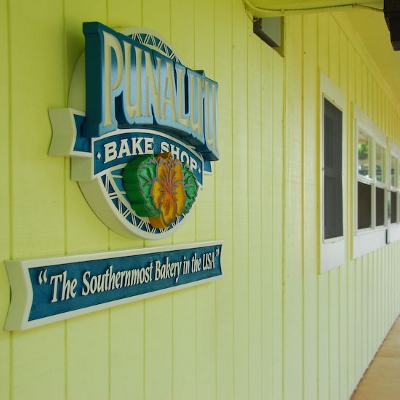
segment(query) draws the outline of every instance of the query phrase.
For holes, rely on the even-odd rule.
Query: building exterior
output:
[[[0,399],[219,399],[348,399],[400,311],[399,270],[400,245],[399,218],[400,109],[383,76],[374,64],[345,13],[317,13],[284,17],[284,55],[264,43],[253,31],[253,23],[241,0],[154,0],[144,1],[44,0],[37,2],[11,0],[1,3],[0,120],[2,124],[1,181],[5,193],[0,199],[0,322],[6,321],[11,295],[5,260],[30,259],[223,240],[223,279],[23,331],[0,330]],[[53,132],[48,109],[66,107],[73,71],[85,46],[81,23],[96,20],[112,28],[141,26],[156,30],[176,48],[188,68],[202,70],[218,84],[219,161],[213,166],[213,173],[206,176],[193,213],[175,234],[159,240],[132,239],[118,235],[103,224],[87,203],[77,183],[70,178],[70,158],[47,155]],[[340,150],[334,157],[342,157],[341,215],[342,231],[338,240],[323,240],[329,199],[323,197],[326,132],[322,105],[325,97],[340,110],[344,122]],[[365,136],[369,147],[370,174],[361,178],[359,149]],[[365,209],[372,214],[369,222],[362,224]],[[342,244],[333,250],[325,249],[337,241]],[[370,202],[366,209],[361,200],[362,195]]]

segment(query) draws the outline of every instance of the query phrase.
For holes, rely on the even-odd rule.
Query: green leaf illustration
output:
[[[188,213],[195,201],[197,197],[199,186],[194,174],[193,174],[187,166],[185,166],[184,169],[184,188],[186,196],[186,199],[184,208],[183,213]]]
[[[154,156],[138,156],[127,164],[122,174],[123,182],[127,196],[131,203],[132,208],[138,216],[145,217],[156,217],[161,214],[156,208],[150,195],[153,182],[156,176],[157,163]]]

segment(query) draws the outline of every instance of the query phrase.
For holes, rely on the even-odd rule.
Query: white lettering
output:
[[[61,282],[62,278],[63,275],[62,274],[56,275],[51,276],[50,280],[50,284],[53,284],[54,281],[53,292],[53,296],[51,302],[55,302],[58,301],[57,296],[57,290],[58,282]]]
[[[162,142],[161,145],[161,152],[169,152],[169,144],[165,142]]]
[[[104,144],[104,164],[107,164],[109,162],[126,157],[139,155],[146,154],[153,154],[154,138],[145,137],[147,138],[140,137],[138,138],[132,138],[130,140],[123,138],[118,142],[114,141],[110,142]]]
[[[186,152],[182,151],[181,154],[180,159],[183,164],[185,164],[190,165],[189,158],[188,154]]]
[[[138,155],[143,154],[143,151],[141,147],[141,143],[143,138],[132,138],[132,152],[133,154]]]
[[[125,156],[130,156],[131,154],[128,143],[128,139],[122,139],[121,142],[120,149],[118,154],[118,158],[121,158]]]
[[[61,274],[52,276],[50,279],[50,284],[54,283],[53,288],[53,296],[51,302],[55,302],[58,301],[58,283],[61,283],[61,296],[60,301],[68,300],[70,297],[74,298],[76,294],[75,289],[77,285],[77,279],[75,278],[71,280],[67,279],[67,271],[65,271]]]
[[[190,170],[195,171],[196,171],[198,167],[197,162],[194,158],[190,157],[190,167],[189,165]]]
[[[109,142],[104,145],[105,159],[105,163],[115,160],[117,158],[117,154],[116,147],[117,147],[116,142]]]
[[[197,160],[189,156],[186,151],[181,151],[180,148],[171,144],[171,145],[165,142],[161,142],[161,152],[170,152],[174,158],[180,160],[185,166],[185,164],[193,171],[197,170],[198,166]]]
[[[153,152],[153,138],[145,138],[144,143],[145,141],[144,152],[146,154],[152,154]]]
[[[85,296],[89,294],[89,283],[87,279],[90,277],[90,271],[86,271],[83,275],[83,280],[82,280],[85,287],[85,288],[82,289],[82,296]]]
[[[153,263],[152,261],[147,267],[122,271],[113,272],[113,267],[111,264],[103,274],[91,276],[90,271],[86,271],[83,275],[82,279],[83,287],[81,292],[82,296],[86,296],[89,294],[93,294],[135,285],[140,284],[147,283],[152,281]]]

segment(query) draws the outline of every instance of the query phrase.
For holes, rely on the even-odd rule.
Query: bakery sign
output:
[[[218,83],[206,77],[203,71],[193,70],[184,65],[174,49],[159,34],[143,28],[133,28],[117,32],[98,22],[88,22],[83,24],[85,39],[85,51],[75,69],[71,84],[67,108],[49,110],[53,133],[49,154],[56,156],[69,156],[71,160],[71,179],[77,181],[88,203],[101,220],[111,229],[124,236],[138,236],[148,239],[158,239],[168,236],[178,229],[192,211],[200,189],[203,185],[203,174],[211,171],[211,162],[218,160],[217,105]]]
[[[211,162],[218,160],[217,109],[217,83],[206,77],[203,71],[195,71],[185,66],[173,48],[155,32],[139,28],[117,32],[95,21],[82,24],[86,42],[85,51],[76,66],[71,83],[67,108],[48,110],[53,131],[49,155],[71,157],[71,179],[77,181],[88,203],[101,220],[115,232],[129,237],[135,235],[147,239],[163,238],[175,232],[191,212],[203,183],[203,174],[211,171]],[[10,260],[6,263],[11,289],[11,302],[5,326],[5,330],[23,330],[95,311],[210,281],[222,277],[221,260],[222,242],[210,242],[31,260]]]
[[[29,260],[14,260],[6,261],[6,266],[11,286],[11,301],[5,325],[5,330],[26,330],[91,312],[120,305],[212,281],[222,277],[221,261],[222,251],[222,242],[209,242],[130,250]]]

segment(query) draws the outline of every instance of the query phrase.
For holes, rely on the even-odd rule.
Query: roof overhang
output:
[[[243,0],[244,6],[254,18],[264,18],[280,16],[301,15],[309,13],[338,12],[344,12],[372,59],[381,76],[386,82],[386,86],[392,93],[396,103],[400,108],[400,51],[393,51],[400,48],[400,0],[363,0],[352,3],[347,0],[304,0],[300,1],[292,0]]]

